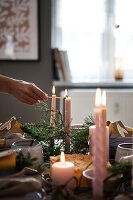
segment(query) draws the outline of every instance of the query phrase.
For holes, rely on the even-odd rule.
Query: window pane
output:
[[[120,26],[118,34],[117,32],[116,41],[116,54],[120,54],[123,59],[123,63],[126,77],[129,78],[129,77],[133,77],[133,28],[132,24],[133,14],[133,0],[116,0],[115,12],[116,24],[119,24]]]
[[[58,44],[63,50],[67,50],[68,54],[69,60],[72,76],[72,82],[83,82],[94,79],[99,79],[101,75],[101,67],[103,67],[102,62],[102,46],[104,26],[104,18],[105,20],[104,11],[104,0],[60,0],[61,4],[60,5],[60,16],[58,16],[58,29],[61,31],[60,38],[62,45]]]

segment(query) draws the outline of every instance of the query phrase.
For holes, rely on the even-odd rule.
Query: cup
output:
[[[133,143],[122,143],[118,145],[116,153],[115,160],[117,162],[119,162],[121,157],[126,156],[133,154]]]
[[[22,141],[18,141],[13,143],[11,147],[11,149],[16,150],[17,152],[17,150],[21,151],[24,157],[27,157],[28,151],[30,154],[31,158],[37,158],[37,160],[33,162],[33,165],[31,167],[35,169],[38,169],[39,166],[43,164],[44,160],[43,159],[43,154],[42,147],[40,143],[41,142],[35,141],[33,141],[32,146],[30,146],[32,141],[33,140],[24,140]]]

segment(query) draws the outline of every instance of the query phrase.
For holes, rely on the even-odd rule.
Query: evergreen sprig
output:
[[[19,152],[19,153],[16,158],[16,169],[19,170],[24,168],[25,167],[32,166],[34,161],[38,160],[36,159],[38,158],[31,158],[30,153],[28,152],[26,157],[25,158],[22,152]]]
[[[43,149],[45,160],[49,159],[49,156],[56,155],[60,154],[60,151],[63,150],[67,153],[82,153],[86,154],[88,147],[89,125],[90,127],[93,123],[93,116],[91,115],[85,118],[85,121],[82,127],[82,128],[77,130],[72,128],[71,130],[70,141],[70,148],[66,147],[66,136],[68,136],[68,134],[65,130],[65,125],[61,114],[60,111],[56,110],[55,126],[50,125],[50,115],[52,110],[51,110],[45,102],[41,102],[37,107],[41,112],[40,120],[35,123],[27,123],[21,127],[24,132],[28,134],[31,138],[41,142]]]

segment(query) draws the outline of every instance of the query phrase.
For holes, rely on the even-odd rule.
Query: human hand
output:
[[[41,101],[46,100],[48,99],[48,95],[45,93],[33,83],[30,83],[25,81],[12,79],[10,82],[9,91],[9,93],[19,100],[20,101],[27,104],[31,105],[39,103]]]

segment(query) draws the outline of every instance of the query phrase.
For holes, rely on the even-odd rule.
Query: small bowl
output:
[[[33,145],[31,147],[30,145],[32,141],[33,140],[21,140],[23,141],[18,141],[13,143],[11,147],[11,149],[12,149],[16,151],[21,151],[23,153],[24,157],[26,157],[29,151],[31,158],[37,158],[37,160],[33,162],[33,164],[32,168],[37,169],[38,169],[39,166],[43,164],[44,160],[43,159],[43,154],[42,147],[40,143],[41,142],[35,141],[31,144]]]
[[[116,188],[117,187],[119,182],[120,176],[117,175],[112,177],[104,183],[104,192],[108,193],[112,193]],[[86,179],[87,180],[89,189],[93,188],[92,187],[92,182],[94,178],[93,171],[93,169],[88,169],[84,171],[83,170],[83,175]],[[107,177],[111,175],[111,173],[107,172]]]
[[[121,137],[111,136],[109,139],[109,145],[110,159],[115,159],[115,157],[118,145],[122,143],[132,143],[132,137]]]
[[[124,156],[127,156],[133,154],[133,143],[122,143],[118,145],[116,153],[115,160],[117,162],[119,162],[120,158]]]

